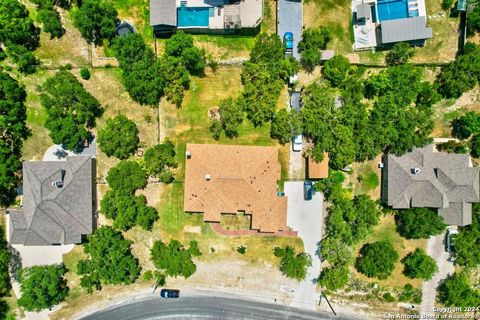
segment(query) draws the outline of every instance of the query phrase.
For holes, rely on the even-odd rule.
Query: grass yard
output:
[[[98,99],[104,109],[104,113],[101,118],[97,119],[96,127],[94,130],[95,133],[105,125],[107,119],[117,115],[122,114],[133,120],[136,124],[139,130],[139,136],[142,146],[148,147],[155,144],[158,140],[157,115],[156,110],[150,107],[141,105],[133,101],[125,90],[122,82],[120,69],[114,68],[96,68],[91,71],[91,76],[90,80],[84,80],[79,77],[79,70],[74,70],[73,72],[83,84],[87,91]],[[98,147],[97,152],[97,177],[105,177],[111,167],[117,164],[119,160],[114,157],[107,157]]]
[[[352,166],[353,170],[353,174],[346,175],[346,179],[345,184],[353,189],[353,195],[365,194],[369,195],[372,199],[377,200],[380,196],[380,184],[381,172],[377,164],[381,159],[381,155],[375,159],[371,161],[360,163],[354,163]]]
[[[422,281],[417,279],[410,279],[403,275],[403,265],[400,261],[404,256],[420,247],[425,249],[427,240],[422,239],[416,240],[408,240],[400,236],[396,230],[396,228],[393,215],[388,215],[381,218],[380,223],[376,226],[371,234],[362,242],[356,248],[356,257],[360,249],[364,244],[379,241],[388,241],[392,243],[395,249],[399,254],[400,257],[392,274],[387,280],[379,280],[375,278],[369,278],[358,272],[354,269],[353,274],[357,277],[364,281],[378,283],[383,286],[395,288],[403,287],[405,284],[410,283],[416,288],[421,288]]]
[[[304,26],[308,28],[323,26],[327,26],[332,29],[334,37],[333,41],[329,45],[329,49],[333,49],[336,53],[344,55],[349,54],[353,54],[353,34],[351,22],[351,0],[305,0],[304,5]],[[457,47],[457,40],[458,18],[450,18],[446,12],[442,12],[440,0],[426,0],[427,16],[427,26],[433,27],[433,38],[428,40],[424,48],[416,48],[416,54],[412,60],[413,62],[422,63],[448,62],[454,59]],[[387,51],[374,52],[357,52],[360,63],[367,63],[376,64],[383,63],[384,57]]]

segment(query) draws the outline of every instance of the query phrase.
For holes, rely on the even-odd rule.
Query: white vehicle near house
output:
[[[301,134],[294,137],[292,143],[292,150],[295,152],[301,152],[303,147],[303,137]]]

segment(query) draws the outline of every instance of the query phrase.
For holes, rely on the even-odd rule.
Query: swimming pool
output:
[[[409,17],[408,4],[408,0],[377,0],[377,4],[378,18],[380,21],[387,20],[391,20],[407,18]]]
[[[177,27],[208,27],[209,24],[210,8],[206,7],[178,7],[177,10]]]

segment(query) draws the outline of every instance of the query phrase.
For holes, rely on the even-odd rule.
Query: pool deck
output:
[[[364,23],[360,23],[353,21],[354,41],[353,46],[354,50],[365,50],[373,48],[377,46],[377,40],[375,28],[376,28],[376,24],[370,19]],[[352,4],[351,8],[352,12],[351,18],[353,19],[355,8],[365,2],[361,0],[352,0]]]

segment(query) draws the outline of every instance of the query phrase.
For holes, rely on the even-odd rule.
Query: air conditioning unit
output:
[[[205,180],[208,181],[212,180],[211,179],[211,175],[210,174],[206,174],[205,176]]]
[[[189,159],[191,158],[191,152],[190,151],[186,151],[186,158]]]
[[[420,169],[418,168],[412,168],[411,171],[412,174],[416,174],[420,173]]]

